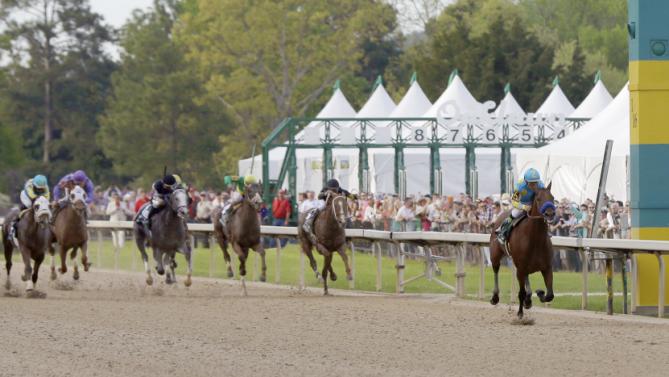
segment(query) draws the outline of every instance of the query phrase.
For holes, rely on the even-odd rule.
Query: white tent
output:
[[[561,114],[565,116],[565,117],[573,113],[575,109],[569,101],[560,87],[556,79],[554,82],[554,86],[550,94],[535,113],[544,115],[557,114]]]
[[[504,117],[510,115],[516,115],[525,116],[526,114],[511,93],[510,87],[508,84],[505,88],[505,95],[503,99],[498,106],[494,113],[496,117]]]
[[[592,119],[608,105],[613,99],[602,81],[598,79],[593,88],[588,95],[573,113],[568,117],[573,118],[581,118]]]
[[[545,173],[545,181],[553,181],[553,192],[557,198],[566,197],[575,201],[582,201],[586,198],[595,199],[597,191],[606,140],[610,139],[614,141],[610,168],[607,181],[606,192],[613,195],[617,200],[623,200],[628,197],[627,185],[628,181],[627,167],[630,150],[629,107],[629,92],[627,84],[609,105],[596,116],[582,127],[566,137],[539,149],[516,151],[516,171],[521,172],[530,167],[534,167]]]
[[[388,117],[395,110],[397,106],[385,89],[379,77],[376,82],[374,91],[367,101],[360,110],[356,116],[356,118],[381,118]]]
[[[437,117],[439,109],[446,103],[453,103],[457,108],[457,110],[450,105],[441,116],[446,117],[453,117],[458,114],[476,114],[480,112],[482,107],[481,103],[474,98],[458,75],[456,70],[454,71],[451,76],[448,87],[446,89],[433,105],[425,113],[422,117],[432,118]]]

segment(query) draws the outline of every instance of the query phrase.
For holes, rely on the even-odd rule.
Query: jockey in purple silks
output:
[[[83,188],[86,193],[85,199],[88,206],[94,201],[94,184],[87,176],[83,170],[78,170],[69,174],[68,174],[61,178],[57,185],[54,188],[53,192],[56,203],[57,204],[53,212],[52,221],[55,221],[56,216],[61,208],[61,203],[66,202],[67,200],[65,189],[68,183],[73,183]],[[86,212],[88,216],[88,207]]]

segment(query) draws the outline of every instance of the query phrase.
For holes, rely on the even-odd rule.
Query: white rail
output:
[[[397,259],[397,280],[396,289],[397,293],[403,292],[403,286],[420,277],[425,277],[455,291],[458,296],[464,296],[464,256],[467,245],[487,246],[490,241],[490,235],[486,234],[435,232],[394,232],[360,229],[346,229],[348,239],[365,240],[373,242],[372,252],[378,257],[376,289],[381,291],[381,248],[376,246],[378,242],[386,242],[398,245],[404,243],[422,245],[426,247],[426,270],[422,275],[404,280],[403,271],[405,253],[398,248]],[[601,251],[616,255],[623,260],[635,254],[655,254],[659,260],[660,277],[665,275],[662,255],[669,255],[669,241],[635,240],[597,239],[561,237],[552,237],[552,243],[554,247],[580,253],[583,261],[583,279],[582,308],[586,309],[588,300],[587,283],[587,253],[591,251]],[[432,276],[438,269],[435,262],[443,257],[432,256],[431,247],[445,244],[460,246],[456,253],[456,284],[454,288]],[[102,221],[90,220],[88,224],[89,229],[104,230],[130,230],[133,226],[132,221]],[[282,237],[293,238],[297,236],[297,227],[261,226],[261,232],[264,236],[277,238]],[[189,223],[188,227],[191,232],[213,233],[213,224],[201,224]],[[658,298],[664,298],[665,290],[664,279],[660,278]],[[663,299],[658,301],[658,316],[664,316]],[[484,281],[480,280],[479,296],[482,297]],[[635,261],[632,257],[632,275],[636,273]],[[632,292],[632,307],[634,312],[634,297],[636,293],[633,287]],[[353,265],[355,265],[355,250],[352,245]],[[277,249],[278,258],[281,251],[280,245]],[[305,260],[301,259],[302,272]],[[301,284],[305,283],[302,275]],[[277,282],[279,269],[277,266]]]

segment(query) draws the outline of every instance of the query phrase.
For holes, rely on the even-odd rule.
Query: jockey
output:
[[[83,170],[78,170],[74,172],[66,175],[60,179],[58,183],[54,188],[54,199],[60,202],[66,196],[65,189],[69,182],[79,186],[83,188],[87,195],[86,199],[86,203],[89,204],[94,200],[94,186],[93,182],[89,179]]]
[[[227,223],[235,205],[243,201],[245,195],[248,188],[249,188],[253,185],[257,184],[257,179],[253,176],[246,176],[242,177],[227,177],[226,182],[229,184],[234,184],[234,188],[230,195],[230,199],[223,208],[220,220],[224,230],[227,234]],[[262,199],[259,193],[256,192],[254,196],[248,199],[254,204],[258,204],[262,203]]]
[[[43,175],[40,174],[29,180],[24,184],[24,187],[20,194],[20,211],[23,211],[32,207],[33,204],[36,199],[41,196],[47,199],[50,199],[50,193],[47,178]],[[15,240],[16,226],[20,216],[19,216],[13,220],[10,228],[11,230],[10,238]]]
[[[183,189],[184,185],[179,175],[173,174],[168,174],[161,179],[154,182],[152,188],[153,193],[149,202],[142,208],[135,221],[142,226],[146,235],[150,238],[151,234],[150,228],[151,224],[151,217],[160,211],[164,206],[166,202],[166,197],[170,195],[175,189]]]
[[[525,215],[530,210],[533,203],[535,194],[538,189],[545,189],[544,184],[541,179],[540,174],[536,169],[530,168],[525,173],[523,179],[517,182],[514,188],[514,192],[512,196],[512,208],[510,216],[504,220],[496,232],[499,241],[503,246],[507,239],[512,226],[513,220]]]
[[[88,206],[94,201],[94,185],[90,179],[87,176],[83,170],[78,170],[66,175],[60,179],[58,183],[54,188],[53,192],[56,203],[52,217],[52,223],[54,222],[59,212],[62,208],[61,202],[62,203],[67,201],[67,194],[66,189],[69,183],[82,187],[86,193],[86,202],[87,206],[85,214],[87,219],[89,214],[89,210]]]
[[[316,207],[309,210],[306,215],[303,226],[303,229],[311,241],[313,245],[318,245],[317,239],[313,231],[313,225],[317,216],[325,207],[325,201],[329,192],[343,195],[348,198],[353,200],[357,199],[355,195],[340,187],[339,182],[335,179],[329,179],[326,185],[319,193],[318,197],[319,203]]]

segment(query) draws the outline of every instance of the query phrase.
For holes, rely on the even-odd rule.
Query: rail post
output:
[[[586,250],[580,247],[579,252],[581,256],[582,264],[582,292],[581,309],[586,311],[588,303],[588,271],[589,267],[588,258],[588,254]]]
[[[214,273],[214,265],[215,261],[214,252],[214,237],[209,232],[207,235],[209,238],[209,270],[208,275],[209,277],[213,277]]]
[[[627,268],[626,264],[628,259],[628,254],[623,254],[621,258],[621,271],[623,287],[623,314],[628,314],[628,301],[627,297],[628,291],[627,272]]]
[[[102,260],[101,258],[103,245],[103,241],[102,230],[98,228],[97,235],[97,256],[96,261],[98,265],[99,268],[102,268]]]
[[[613,290],[612,283],[613,271],[613,267],[612,258],[608,257],[606,260],[606,271],[607,293],[607,315],[613,315]]]
[[[632,314],[635,314],[637,310],[636,308],[637,292],[637,265],[636,256],[632,255],[630,259],[630,275],[631,283],[631,296],[630,309]]]
[[[664,261],[661,253],[657,252],[655,254],[658,260],[659,266],[659,272],[658,307],[658,317],[663,319],[665,311],[664,309],[665,305],[665,277],[666,273],[665,268]]]
[[[351,251],[351,275],[352,279],[349,282],[349,288],[354,290],[355,286],[355,271],[356,273],[355,264],[355,253],[356,255],[354,242],[351,240],[349,247]],[[372,244],[372,249],[374,246],[374,241]]]
[[[305,287],[305,256],[304,252],[300,250],[300,263],[299,284],[299,289],[304,291]]]
[[[478,298],[481,299],[485,298],[484,297],[485,285],[485,254],[484,247],[479,247],[480,254],[480,258],[479,269],[480,269],[479,284]]]
[[[465,277],[464,264],[465,254],[468,243],[464,242],[461,247],[457,249],[456,254],[456,271],[455,275],[456,279],[456,296],[460,298],[464,297],[465,293],[464,281]]]
[[[376,255],[376,290],[377,292],[382,290],[382,251],[380,245],[377,244],[379,243],[374,242],[373,245],[373,249]]]
[[[399,294],[404,293],[404,279],[405,259],[400,246],[395,242],[394,242],[396,253],[396,261],[397,259],[396,266],[396,293]]]
[[[275,283],[279,284],[280,282],[281,262],[281,245],[277,237],[276,250],[275,271]]]

